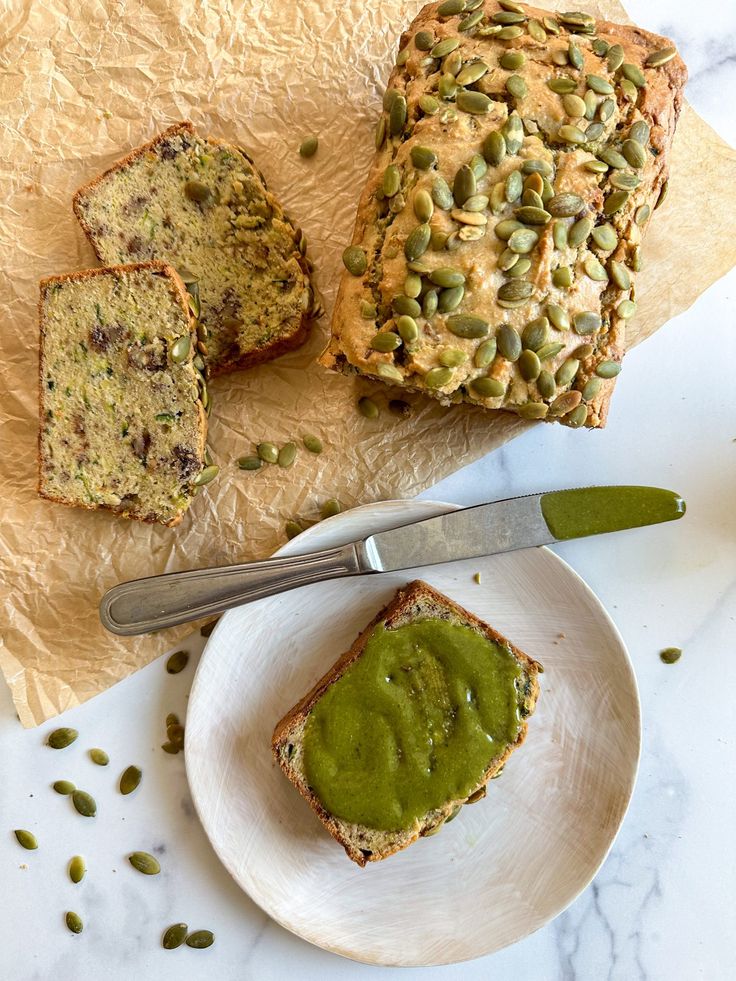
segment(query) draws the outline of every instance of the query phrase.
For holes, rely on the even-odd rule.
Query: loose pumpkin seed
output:
[[[87,817],[95,817],[97,808],[94,798],[86,792],[76,789],[71,796],[74,807],[80,815]]]
[[[629,299],[625,299],[619,304],[616,311],[618,316],[622,319],[629,319],[636,313],[636,303]]]
[[[293,520],[288,520],[285,525],[285,533],[288,540],[291,540],[301,533],[303,530],[302,526],[297,522]]]
[[[493,103],[491,99],[483,93],[470,90],[462,90],[457,93],[456,100],[456,105],[460,110],[470,114],[482,115],[488,113]]]
[[[478,347],[474,356],[474,365],[479,368],[487,368],[493,361],[496,355],[497,346],[496,337],[484,341]]]
[[[134,791],[140,784],[142,777],[142,771],[138,767],[131,765],[122,773],[119,784],[120,793],[124,795],[128,795]]]
[[[192,484],[196,487],[204,486],[214,480],[219,472],[219,467],[214,465],[203,467],[203,470],[192,480]]]
[[[527,381],[532,381],[537,379],[541,371],[541,363],[539,358],[533,350],[527,349],[522,351],[517,363],[523,379]]]
[[[259,442],[256,448],[259,458],[265,462],[271,464],[276,464],[278,460],[278,448],[273,442]]]
[[[15,829],[14,834],[19,844],[26,850],[36,850],[38,847],[38,843],[34,834],[29,831],[22,829]]]
[[[374,419],[378,417],[379,413],[378,407],[372,399],[364,395],[363,397],[359,398],[357,404],[358,410],[365,418]]]
[[[56,793],[67,796],[73,793],[76,788],[75,784],[70,781],[64,780],[58,780],[53,783],[52,787]]]
[[[615,190],[606,198],[603,207],[603,213],[608,216],[615,214],[625,206],[629,198],[629,192],[625,190]]]
[[[552,282],[556,287],[566,289],[572,287],[573,277],[572,270],[567,266],[554,270],[552,274]]]
[[[315,136],[308,136],[301,144],[299,148],[299,154],[304,158],[311,158],[316,154],[318,147],[318,138]]]
[[[566,331],[570,329],[570,319],[566,311],[561,306],[551,303],[547,305],[546,312],[549,322],[558,330]]]
[[[607,282],[609,277],[606,270],[595,256],[589,256],[584,263],[584,269],[588,277],[594,281],[603,282]]]
[[[515,73],[506,80],[505,87],[509,94],[516,99],[524,99],[528,94],[528,87],[524,79]]]
[[[258,456],[248,455],[238,458],[237,463],[238,467],[242,470],[249,471],[253,471],[261,469],[263,462]]]
[[[490,329],[488,322],[479,316],[471,314],[456,314],[448,317],[446,323],[449,330],[454,334],[462,338],[471,339],[483,337],[487,335]]]
[[[198,203],[208,203],[213,196],[212,190],[205,184],[196,180],[189,180],[184,185],[184,193],[187,198]]]
[[[574,379],[580,367],[580,361],[575,358],[568,358],[558,368],[555,376],[557,384],[562,387],[569,385]]]
[[[351,275],[358,277],[362,276],[366,272],[367,266],[367,257],[365,251],[360,247],[356,245],[350,245],[344,251],[342,257],[345,267]]]
[[[572,428],[579,428],[584,425],[584,424],[587,419],[587,407],[581,403],[563,418],[562,420],[564,424]]]
[[[606,251],[612,251],[618,246],[618,237],[615,230],[611,224],[607,223],[596,227],[592,229],[592,237],[597,246]]]
[[[292,442],[287,442],[279,451],[277,461],[279,467],[285,469],[291,467],[295,460],[297,452],[296,444]]]
[[[103,750],[98,748],[94,748],[88,751],[91,759],[96,765],[103,766],[107,766],[109,763],[109,755]]]
[[[426,387],[434,389],[444,387],[451,381],[453,373],[451,369],[445,366],[441,366],[429,370],[424,376],[424,382]]]
[[[503,383],[496,379],[488,377],[480,377],[472,380],[469,385],[471,392],[478,397],[483,398],[501,397],[504,393],[505,389]]]
[[[442,290],[439,295],[437,308],[439,313],[447,313],[451,312],[457,308],[463,299],[465,290],[463,286],[460,286]]]
[[[621,67],[621,71],[625,79],[629,80],[632,84],[638,88],[644,88],[646,85],[646,79],[639,67],[630,63],[624,63]]]
[[[86,867],[85,862],[82,856],[76,855],[70,861],[68,869],[68,873],[70,878],[73,883],[78,884],[84,876],[86,872]]]
[[[517,219],[528,225],[545,225],[550,221],[551,215],[546,210],[534,207],[523,206],[513,211]]]
[[[187,946],[197,949],[204,949],[210,947],[214,942],[214,935],[211,931],[205,930],[199,930],[193,932],[186,937],[186,942]]]
[[[546,417],[548,413],[548,407],[546,403],[530,401],[519,405],[515,407],[517,414],[523,418],[529,420],[540,420]]]
[[[161,869],[158,860],[152,854],[141,851],[135,851],[128,856],[129,863],[138,871],[146,875],[152,875],[159,874]]]
[[[558,342],[550,342],[537,349],[535,352],[541,363],[554,357],[564,349],[565,345]]]
[[[178,650],[170,655],[166,663],[166,671],[170,674],[178,674],[187,666],[189,659],[189,653],[185,650]]]
[[[549,89],[557,94],[564,95],[574,93],[578,83],[572,78],[565,76],[551,78],[547,80],[547,85]]]
[[[624,264],[615,260],[610,259],[608,265],[612,281],[622,290],[628,290],[631,286],[630,274]]]
[[[621,371],[621,367],[620,363],[613,361],[602,361],[596,368],[596,375],[600,377],[600,378],[609,379],[616,377]]]
[[[510,325],[502,324],[499,328],[496,336],[498,353],[508,361],[513,362],[517,361],[522,351],[522,342],[519,335]]]
[[[482,150],[485,160],[492,166],[497,167],[502,161],[506,154],[506,141],[500,131],[492,131],[485,138],[482,145]]]
[[[315,454],[320,454],[323,449],[322,441],[316,436],[309,434],[305,434],[302,438],[303,445],[308,452]]]
[[[62,749],[67,747],[73,743],[78,737],[78,730],[68,727],[64,727],[55,730],[50,733],[47,740],[47,745],[54,749]]]
[[[176,949],[184,943],[188,932],[188,925],[185,923],[176,923],[167,928],[162,937],[162,947],[165,949]]]
[[[415,260],[425,253],[428,248],[431,234],[431,229],[428,223],[422,223],[414,228],[409,234],[404,245],[404,251],[405,255],[408,260]]]
[[[600,330],[602,324],[601,317],[597,314],[591,311],[583,311],[574,315],[573,320],[573,327],[576,333],[583,335],[594,333]]]
[[[675,647],[670,647],[662,650],[659,655],[662,662],[669,665],[678,662],[682,654],[682,649]]]
[[[394,137],[398,135],[402,132],[407,120],[407,106],[406,99],[400,95],[396,95],[392,100],[389,112],[389,119],[388,128],[389,136]]]
[[[65,922],[68,929],[75,934],[80,934],[83,930],[83,923],[80,916],[76,912],[70,911],[65,914]]]
[[[582,394],[576,390],[572,390],[563,393],[556,397],[550,406],[548,414],[556,417],[566,415],[577,407],[582,400]]]
[[[585,384],[582,390],[582,398],[586,401],[590,401],[596,398],[600,393],[603,382],[601,378],[593,376]]]
[[[175,713],[169,713],[166,717],[165,723],[167,728],[174,725],[179,725],[180,721],[178,715]]]

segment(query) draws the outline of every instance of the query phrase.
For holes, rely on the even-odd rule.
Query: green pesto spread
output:
[[[379,623],[367,643],[363,653],[321,697],[307,719],[304,742],[304,766],[308,783],[327,810],[339,818],[379,830],[401,830],[412,826],[415,820],[449,800],[463,798],[476,787],[489,763],[516,739],[520,726],[516,681],[521,677],[521,668],[509,649],[493,642],[471,628],[430,617],[391,630]]]
[[[562,540],[615,531],[673,520],[682,517],[685,512],[685,503],[680,496],[671,491],[655,487],[633,486],[599,486],[548,493],[541,497],[542,514],[549,529],[558,540]]]

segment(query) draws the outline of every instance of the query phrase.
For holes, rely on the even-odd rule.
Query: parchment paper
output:
[[[324,498],[337,497],[344,506],[414,494],[456,469],[491,451],[529,425],[506,414],[490,415],[472,407],[445,408],[415,397],[412,417],[400,420],[385,410],[389,389],[330,374],[313,363],[324,344],[344,246],[349,240],[359,193],[370,162],[381,95],[403,30],[423,4],[415,0],[257,0],[106,0],[13,0],[0,9],[0,257],[0,340],[3,372],[0,555],[3,612],[0,666],[9,683],[21,722],[30,727],[90,697],[141,667],[191,631],[190,626],[134,639],[118,639],[101,629],[96,608],[103,591],[122,579],[266,556],[282,543],[285,519],[315,517]],[[183,117],[191,119],[201,132],[238,140],[250,148],[272,187],[305,230],[328,315],[305,348],[272,364],[215,381],[210,443],[222,474],[194,503],[180,528],[165,529],[43,502],[36,495],[37,383],[37,304],[39,276],[95,266],[93,254],[70,211],[73,191],[125,152]],[[736,184],[736,154],[689,108],[685,108],[674,145],[670,199],[654,218],[644,244],[645,269],[638,279],[639,311],[630,328],[636,344],[684,309],[736,262],[733,206],[720,189]],[[239,472],[234,461],[261,439],[283,442],[316,432],[326,445],[321,457],[302,452],[290,471],[271,467],[254,474]],[[384,410],[377,421],[366,421],[354,409],[356,396],[373,391]],[[318,155],[306,162],[296,152],[303,137],[314,132],[321,139]],[[618,21],[627,19],[617,2],[602,2],[590,10]]]

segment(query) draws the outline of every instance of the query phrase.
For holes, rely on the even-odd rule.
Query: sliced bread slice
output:
[[[148,143],[137,148],[74,194],[73,209],[101,261],[110,264],[156,258],[170,262],[188,283],[198,283],[201,305],[200,322],[208,338],[208,363],[213,376],[267,361],[305,342],[313,299],[303,236],[267,188],[264,178],[243,147],[208,137],[199,137],[189,121],[171,126]]]
[[[214,468],[206,465],[207,417],[203,407],[201,377],[194,365],[196,334],[187,291],[174,269],[160,261],[82,271],[43,279],[40,285],[40,384],[39,495],[54,502],[91,509],[104,508],[130,518],[169,525],[178,524],[200,485],[213,475]]]
[[[383,859],[415,842],[420,837],[436,833],[465,804],[485,797],[485,784],[498,774],[513,751],[521,745],[527,733],[526,719],[534,710],[539,691],[537,676],[542,667],[488,625],[419,579],[401,590],[360,634],[353,645],[275,727],[271,749],[281,769],[306,800],[330,834],[341,844],[350,858],[360,866]],[[492,745],[478,770],[451,778],[450,784],[457,787],[464,783],[462,794],[452,793],[421,814],[395,828],[377,827],[344,818],[329,809],[309,780],[311,744],[310,721],[325,695],[363,658],[377,656],[367,646],[378,630],[392,631],[425,621],[440,622],[471,630],[489,642],[487,656],[506,666],[504,689],[489,696],[467,693],[477,700],[473,710],[484,713],[483,698],[499,695],[505,711],[513,714],[514,724],[510,738]],[[410,656],[403,655],[391,662],[392,671],[378,683],[392,683],[414,670],[413,692],[400,680],[388,697],[392,706],[418,695],[422,706],[414,716],[418,724],[407,740],[424,746],[454,737],[460,730],[457,705],[452,702],[453,683],[431,664],[425,672],[416,659],[426,656],[414,646]],[[332,759],[337,787],[349,778],[345,775],[349,768],[365,768],[365,787],[371,791],[382,783],[383,774],[376,772],[376,759],[366,759],[352,718],[348,724],[351,759]],[[402,750],[402,742],[408,736],[391,734],[397,748],[394,758],[390,758],[399,796],[406,782],[424,779],[423,775],[401,768],[409,765],[409,753]],[[367,746],[384,721],[366,692],[365,702],[356,706],[357,717],[368,733]],[[338,744],[347,733],[344,721],[333,720],[321,718],[320,747],[330,740],[330,726],[334,723],[341,731],[336,736]],[[492,662],[477,667],[495,678]],[[438,708],[432,729],[426,721],[427,707],[431,715]],[[438,706],[427,703],[426,690],[431,689]]]

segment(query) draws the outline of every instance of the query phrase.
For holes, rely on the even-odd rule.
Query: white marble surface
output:
[[[193,668],[172,679],[159,662],[60,720],[81,730],[77,745],[59,754],[42,747],[51,724],[27,733],[19,727],[6,688],[0,688],[0,846],[2,935],[1,981],[172,979],[338,979],[419,977],[441,981],[553,981],[733,979],[736,946],[734,832],[736,820],[736,691],[734,657],[736,634],[736,390],[735,273],[730,274],[684,314],[627,357],[606,431],[586,434],[543,425],[447,480],[424,496],[467,504],[541,489],[595,482],[642,482],[674,487],[688,499],[689,513],[680,524],[559,546],[558,552],[592,585],[617,622],[633,657],[642,695],[644,743],[639,781],[622,831],[595,882],[568,911],[527,940],[490,958],[452,967],[401,972],[355,964],[313,948],[269,921],[223,872],[193,813],[181,757],[161,753],[163,716],[171,710],[184,714]],[[641,25],[673,36],[691,69],[688,97],[702,115],[730,142],[736,145],[736,5],[715,0],[630,0],[629,12]],[[216,932],[216,945],[207,951],[160,949],[160,932],[179,919]],[[99,800],[99,816],[92,822],[77,816],[68,801],[49,792],[49,783],[63,776],[90,790]],[[124,856],[136,848],[162,853],[163,874],[145,880],[128,866]],[[123,798],[115,792],[117,777],[130,761],[143,766],[145,779],[135,797]],[[90,871],[81,885],[71,885],[64,872],[69,856],[84,853]],[[30,827],[42,843],[35,854],[20,850],[9,829]],[[88,927],[80,938],[67,933],[62,913],[71,907],[83,915]],[[106,770],[92,765],[83,751],[98,744],[107,748],[112,761]],[[657,651],[667,645],[682,646],[685,655],[675,667],[661,664]]]

